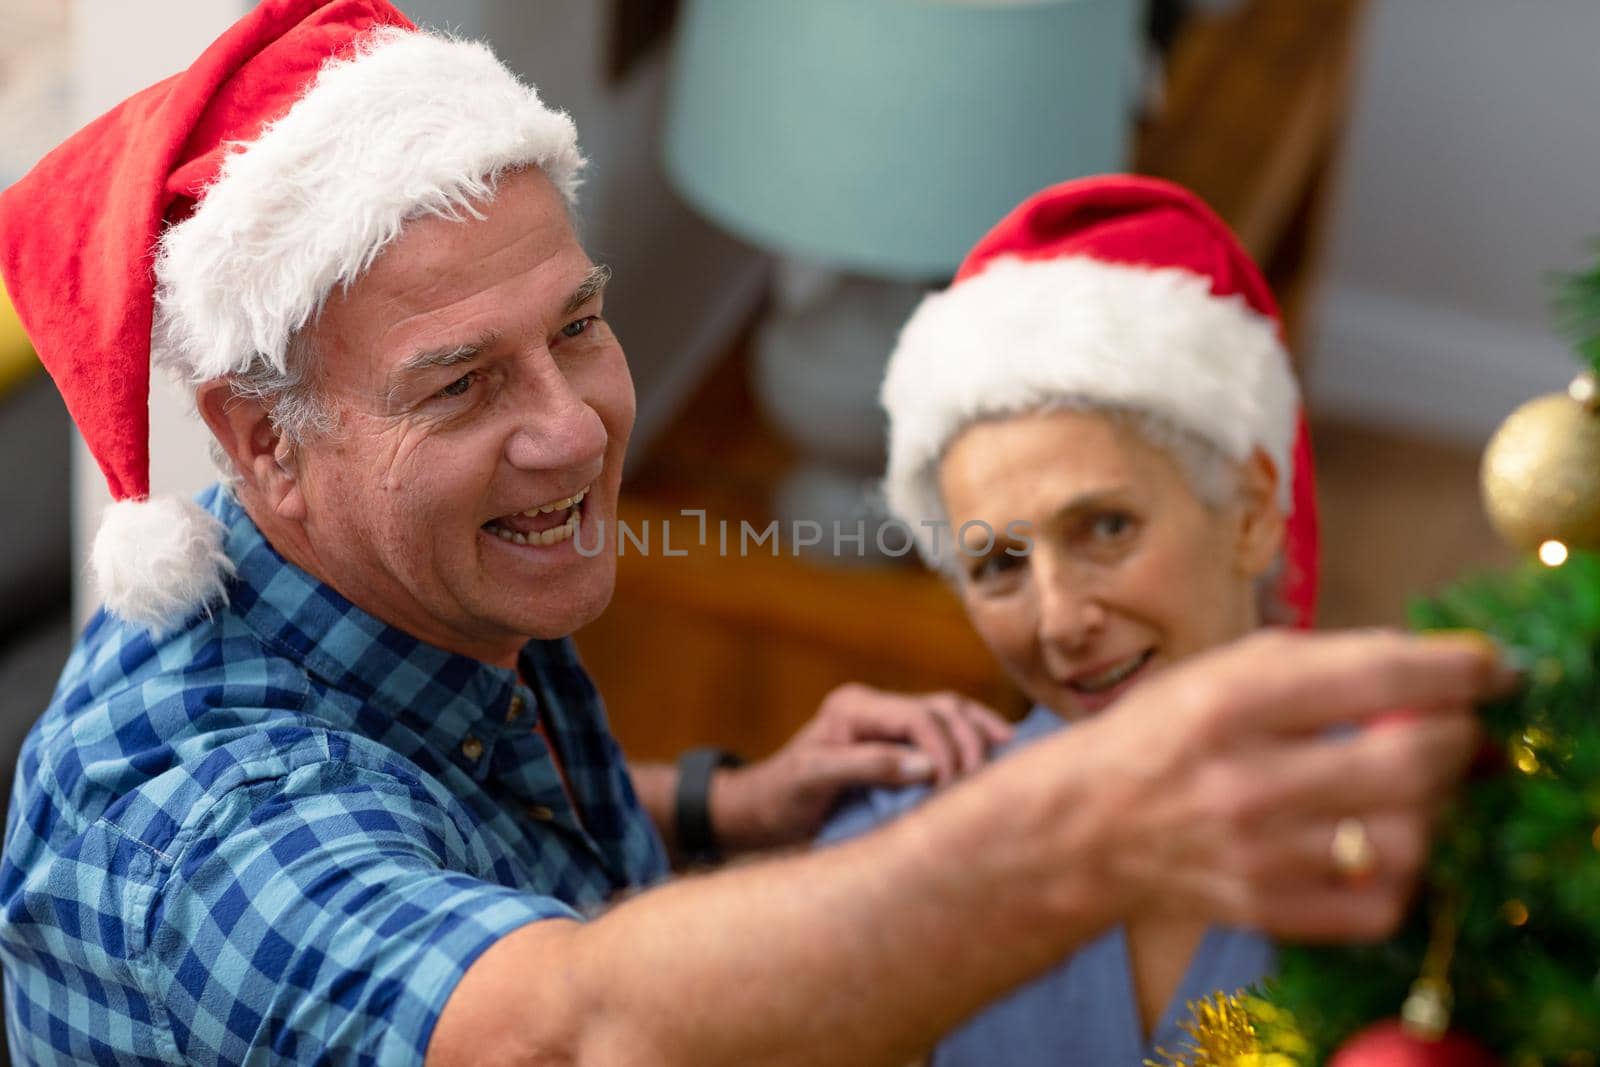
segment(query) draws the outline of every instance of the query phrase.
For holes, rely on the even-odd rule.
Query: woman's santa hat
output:
[[[1035,410],[1066,399],[1154,413],[1205,439],[1236,461],[1262,449],[1279,472],[1282,505],[1288,515],[1281,594],[1300,625],[1310,625],[1316,597],[1317,531],[1310,450],[1275,302],[1259,271],[1228,228],[1197,196],[1164,180],[1118,175],[1066,182],[1038,193],[1009,214],[969,252],[950,288],[926,298],[903,329],[889,364],[881,398],[890,420],[889,464],[885,487],[890,510],[917,532],[931,563],[931,528],[920,525],[945,516],[936,480],[939,460],[953,438],[975,421]]]
[[[149,500],[149,373],[157,364],[196,384],[267,362],[282,371],[289,338],[313,318],[333,288],[354,282],[411,217],[470,215],[507,168],[537,165],[571,202],[583,162],[570,118],[553,110],[481,45],[421,31],[384,0],[263,0],[186,70],[130,98],[68,140],[0,196],[0,275],[44,364],[54,378],[115,499],[94,542],[91,564],[108,609],[156,631],[173,627],[223,595],[232,564],[222,552],[222,527],[188,500]]]

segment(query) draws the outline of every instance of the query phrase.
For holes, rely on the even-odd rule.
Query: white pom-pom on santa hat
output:
[[[224,528],[215,517],[191,501],[170,497],[115,501],[105,511],[91,550],[90,566],[106,609],[126,620],[159,634],[171,632],[197,613],[225,598],[225,583],[234,571],[234,562],[223,552]]]

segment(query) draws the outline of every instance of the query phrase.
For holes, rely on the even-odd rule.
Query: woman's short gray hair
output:
[[[999,421],[1025,414],[1062,411],[1075,411],[1099,414],[1137,434],[1140,439],[1170,456],[1182,472],[1190,489],[1207,508],[1219,509],[1234,501],[1240,488],[1239,465],[1218,443],[1169,417],[1149,410],[1117,405],[1080,397],[1063,397],[1030,412],[1015,412],[974,421],[950,437],[945,450],[965,429],[984,421]],[[1257,583],[1257,602],[1263,624],[1287,623],[1293,617],[1279,594],[1283,562],[1281,548],[1273,564]],[[933,483],[924,499],[937,501],[941,513],[916,519],[899,516],[914,526],[925,519],[948,523],[937,481],[942,456],[923,473]],[[928,561],[949,578],[959,578],[954,549],[945,545],[940,558]]]

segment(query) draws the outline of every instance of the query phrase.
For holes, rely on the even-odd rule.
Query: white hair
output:
[[[248,143],[232,145],[215,181],[206,189],[193,213],[163,233],[155,263],[156,301],[151,361],[190,386],[225,378],[235,395],[265,402],[277,431],[292,445],[335,428],[337,419],[320,392],[319,356],[307,333],[333,290],[354,284],[411,220],[421,217],[478,218],[505,174],[530,166],[539,168],[573,206],[583,164],[571,118],[548,107],[483,45],[432,32],[384,27],[366,36],[349,56],[328,60],[289,111]],[[226,479],[231,467],[215,446],[211,451]]]
[[[1070,403],[1151,413],[1191,433],[1237,463],[1262,449],[1279,472],[1278,501],[1287,513],[1292,499],[1292,448],[1298,413],[1298,392],[1274,322],[1236,296],[1216,297],[1207,279],[1182,269],[1145,267],[1080,257],[1038,260],[999,257],[979,273],[925,299],[902,329],[885,375],[880,398],[889,417],[889,456],[884,488],[889,510],[917,533],[918,547],[929,564],[940,565],[925,520],[940,511],[936,464],[956,432],[974,422]]]
[[[1241,485],[1240,464],[1215,442],[1164,414],[1090,398],[1067,396],[1053,399],[1027,412],[973,419],[950,436],[951,444],[973,425],[1031,414],[1065,411],[1097,414],[1133,432],[1145,443],[1169,456],[1180,469],[1186,484],[1203,506],[1215,513],[1238,502]],[[1282,598],[1280,583],[1283,565],[1283,552],[1281,544],[1272,564],[1255,582],[1255,596],[1259,619],[1264,623],[1289,623],[1294,616]],[[950,581],[958,585],[963,577],[953,550],[947,550],[928,562]],[[931,497],[938,510],[932,520],[950,525],[942,494],[935,488]],[[931,474],[935,479],[944,455],[942,451]],[[1280,482],[1285,472],[1278,472]]]

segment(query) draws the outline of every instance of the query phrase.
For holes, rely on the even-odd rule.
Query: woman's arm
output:
[[[816,716],[773,756],[751,765],[714,771],[710,785],[710,821],[721,850],[731,856],[805,844],[811,840],[842,793],[853,788],[949,783],[984,766],[990,749],[1011,739],[1012,727],[994,710],[954,693],[898,694],[853,684],[835,688],[823,701]],[[678,769],[669,763],[639,762],[628,766],[640,801],[675,857],[679,855],[675,820]]]

